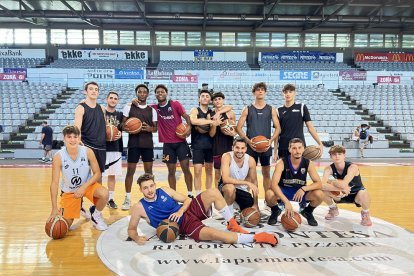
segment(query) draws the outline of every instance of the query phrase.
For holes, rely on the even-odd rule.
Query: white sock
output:
[[[229,204],[231,205],[227,205],[233,217],[234,213],[234,208],[233,204]]]
[[[107,200],[109,200],[113,199],[114,193],[114,191],[109,191],[109,199]]]
[[[254,235],[252,234],[244,234],[238,233],[237,243],[240,244],[253,243],[254,241]]]
[[[198,196],[201,192],[201,190],[196,190],[196,195]]]
[[[368,213],[369,211],[369,209],[364,209],[362,210],[364,213]]]
[[[336,208],[336,204],[334,203],[335,204],[329,205],[330,210],[331,209]]]
[[[129,199],[131,198],[131,193],[126,193],[126,198]]]
[[[223,217],[226,221],[227,223],[232,217],[233,219],[233,215],[230,210],[228,206],[226,206],[222,209],[217,211],[219,211],[219,212]]]
[[[188,195],[191,196],[192,196],[192,191],[188,191]]]

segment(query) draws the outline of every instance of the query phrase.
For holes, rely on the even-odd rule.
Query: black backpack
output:
[[[363,140],[367,138],[367,133],[366,129],[361,129],[359,136],[359,138]]]

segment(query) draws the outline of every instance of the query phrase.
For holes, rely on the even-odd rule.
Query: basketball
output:
[[[260,136],[262,135],[254,137],[251,140],[253,144],[254,144],[256,148],[256,152],[265,152],[267,150],[269,142],[269,139],[264,136]]]
[[[306,147],[303,153],[303,157],[310,160],[316,160],[320,158],[321,156],[321,154],[319,146],[311,145]]]
[[[68,223],[67,222],[61,215],[57,215],[51,222],[47,221],[45,225],[45,231],[47,235],[53,239],[60,239],[64,237],[67,233],[69,229]]]
[[[156,230],[157,235],[160,240],[166,243],[169,243],[174,242],[179,233],[179,225],[175,222],[171,221],[168,219],[164,219],[164,220],[160,222]]]
[[[240,222],[246,227],[250,228],[256,226],[260,221],[260,214],[256,209],[252,207],[248,207],[248,208],[243,209],[240,215]]]
[[[228,135],[228,133],[224,131],[226,130],[233,131],[235,130],[235,122],[230,120],[225,120],[220,124],[220,128],[223,134]]]
[[[106,128],[106,141],[114,141],[115,137],[118,135],[119,131],[117,127],[113,125],[107,125]]]
[[[142,127],[142,123],[140,119],[135,117],[132,117],[125,121],[124,126],[125,131],[126,131],[131,134],[136,134],[140,132]]]
[[[299,227],[301,223],[301,219],[300,215],[296,212],[294,212],[294,216],[292,217],[287,216],[285,212],[281,217],[281,223],[285,230],[290,231],[294,231]]]
[[[189,136],[185,135],[185,134],[187,130],[189,127],[188,125],[184,123],[180,123],[176,128],[176,135],[180,138],[185,139]]]

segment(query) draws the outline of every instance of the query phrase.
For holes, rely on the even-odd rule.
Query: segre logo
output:
[[[280,76],[281,80],[311,80],[311,72],[309,71],[281,71],[281,75]]]

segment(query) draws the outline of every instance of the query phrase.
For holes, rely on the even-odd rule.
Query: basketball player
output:
[[[255,102],[243,109],[237,125],[237,131],[240,136],[245,139],[249,146],[246,152],[255,159],[257,165],[260,160],[263,178],[263,186],[265,192],[270,188],[271,181],[270,180],[270,160],[272,153],[271,145],[273,142],[278,140],[280,129],[279,122],[277,119],[276,109],[267,104],[266,103],[265,98],[267,91],[267,87],[265,83],[261,82],[255,84],[252,89],[252,92],[255,97]],[[254,145],[251,140],[254,137],[260,135],[264,136],[270,140],[266,151],[262,153],[257,152]],[[245,121],[247,124],[247,132],[242,131]],[[273,135],[271,134],[272,122],[275,129],[274,130]]]
[[[43,145],[44,154],[40,161],[44,163],[47,162],[51,163],[52,161],[52,153],[53,133],[53,129],[48,125],[47,121],[43,121],[42,123],[41,138],[39,142],[39,144]]]
[[[256,163],[253,157],[250,156],[246,153],[247,149],[247,142],[241,138],[236,138],[233,143],[232,151],[223,154],[221,161],[221,172],[222,176],[218,186],[222,193],[230,210],[233,212],[233,203],[236,202],[240,207],[241,212],[245,208],[254,206],[255,209],[259,211],[258,202],[258,192],[259,194],[257,179]]]
[[[189,168],[189,160],[191,157],[191,152],[186,140],[177,136],[175,131],[177,126],[182,122],[182,118],[184,118],[189,126],[191,126],[191,121],[189,116],[182,105],[179,101],[166,99],[168,98],[168,90],[166,86],[162,84],[158,84],[155,89],[155,93],[158,104],[151,105],[157,112],[158,123],[159,141],[163,143],[163,162],[166,163],[168,170],[168,181],[170,188],[176,190],[176,175],[175,177],[177,159],[179,160],[181,168],[183,172],[186,185],[187,186],[188,196],[192,196],[192,184],[193,178]],[[188,136],[191,131],[190,127],[185,134]]]
[[[324,201],[329,207],[329,211],[324,219],[331,220],[340,214],[339,213],[336,203],[353,203],[358,207],[362,207],[361,216],[361,225],[366,226],[371,226],[372,224],[369,213],[370,201],[369,195],[362,182],[360,172],[357,165],[350,162],[345,161],[346,157],[346,151],[344,147],[339,145],[335,145],[330,148],[329,153],[333,163],[329,166],[325,168],[322,180],[323,185],[322,188],[325,194]],[[334,197],[330,191],[340,191],[345,197]],[[333,180],[329,179],[331,175],[334,179]]]
[[[129,134],[128,147],[128,162],[127,173],[125,179],[125,189],[126,193],[124,202],[122,206],[122,210],[129,210],[130,208],[132,183],[138,161],[141,157],[143,164],[145,173],[152,174],[152,170],[154,158],[154,153],[153,134],[151,133],[157,132],[157,114],[154,108],[153,108],[147,104],[147,99],[149,95],[149,90],[147,86],[143,84],[138,84],[135,89],[136,98],[133,105],[130,103],[126,104],[123,110],[123,123],[125,123],[127,119],[134,117],[140,119],[142,123],[142,128],[140,132],[136,134]]]
[[[275,246],[278,242],[275,235],[263,232],[254,234],[248,234],[248,232],[238,225],[229,209],[227,208],[225,200],[217,189],[208,189],[192,199],[185,196],[168,187],[156,188],[156,184],[152,175],[144,174],[138,178],[138,183],[143,194],[143,198],[136,204],[132,207],[128,230],[128,237],[141,245],[148,240],[146,236],[139,236],[137,229],[139,222],[141,218],[145,219],[152,227],[156,228],[162,220],[167,219],[178,222],[180,234],[188,235],[196,241],[221,241],[228,244],[241,243],[266,243]],[[211,215],[213,203],[216,210],[223,216],[227,223],[227,229],[231,232],[216,229],[203,224],[202,220],[209,218]]]
[[[289,143],[289,149],[290,155],[279,160],[278,159],[272,179],[271,189],[266,192],[265,198],[268,205],[272,211],[268,221],[269,226],[277,223],[277,217],[281,214],[281,209],[277,206],[280,200],[284,203],[286,210],[287,216],[293,216],[293,208],[290,201],[298,201],[302,207],[307,202],[311,202],[299,213],[307,219],[309,225],[313,226],[317,226],[318,224],[313,215],[314,209],[322,203],[323,199],[322,184],[313,162],[303,157],[304,147],[304,142],[298,138],[294,138]],[[313,182],[312,184],[307,184],[306,180],[308,172]]]
[[[289,141],[294,138],[299,138],[303,141],[305,141],[303,129],[304,123],[305,123],[310,134],[319,146],[322,156],[323,150],[323,145],[316,130],[313,125],[307,106],[303,104],[295,102],[296,90],[295,86],[292,84],[286,84],[283,88],[283,94],[285,102],[283,106],[278,107],[277,111],[277,115],[280,123],[281,131],[278,143],[278,152],[273,156],[281,158],[289,156]]]
[[[118,134],[115,138],[117,140],[111,141],[106,141],[106,158],[105,171],[102,176],[107,176],[107,184],[109,192],[109,199],[107,203],[107,207],[114,209],[118,209],[117,205],[114,200],[114,193],[116,180],[116,176],[122,176],[122,155],[123,147],[122,134]],[[116,111],[116,107],[119,101],[119,97],[118,92],[110,91],[107,96],[106,100],[107,104],[105,108],[105,112],[106,122],[107,125],[113,125],[119,129],[117,130],[121,130],[122,112]]]
[[[213,161],[215,172],[215,181],[217,188],[221,175],[220,169],[221,167],[221,158],[223,154],[232,150],[233,139],[237,134],[235,126],[231,129],[227,128],[221,129],[219,125],[215,124],[212,124],[209,133],[213,140]],[[235,113],[231,110],[223,113],[224,107],[224,101],[225,97],[222,92],[215,92],[212,97],[212,101],[214,108],[211,113],[211,117],[214,117],[215,115],[220,113],[220,123],[226,120],[229,120],[229,122],[236,122]]]
[[[97,182],[101,177],[100,168],[93,152],[90,148],[80,145],[80,131],[77,126],[66,126],[63,130],[65,146],[55,154],[52,164],[52,179],[50,189],[52,210],[48,221],[51,221],[56,215],[61,214],[67,221],[69,226],[72,224],[74,219],[79,217],[81,206],[82,198],[87,197],[94,205],[90,206],[91,220],[94,227],[98,230],[102,231],[108,228],[101,215],[101,211],[104,209],[108,199],[108,193],[107,189]],[[60,205],[61,209],[57,208],[58,184],[61,172],[62,174],[62,180],[60,186],[62,192]],[[91,176],[91,169],[93,174]]]

